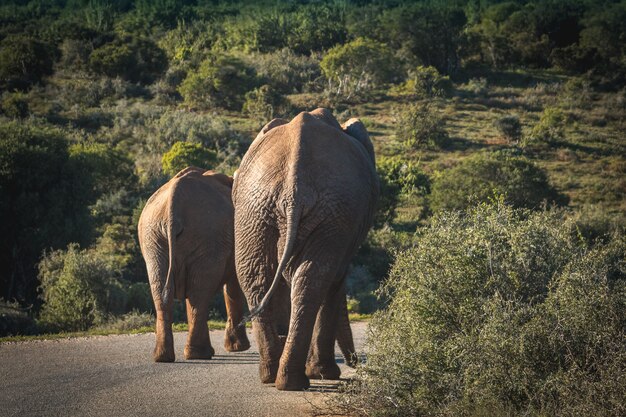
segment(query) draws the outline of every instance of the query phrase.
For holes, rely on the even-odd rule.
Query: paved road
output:
[[[184,361],[182,352],[187,333],[175,333],[176,363],[158,364],[151,362],[154,334],[107,336],[0,344],[0,416],[237,416],[291,416],[312,415],[316,406],[324,404],[327,393],[337,389],[336,381],[313,381],[311,390],[304,392],[279,392],[271,385],[262,385],[258,378],[258,349],[251,335],[252,348],[246,352],[228,353],[223,350],[223,331],[211,331],[211,339],[217,354],[211,361]],[[352,326],[358,352],[362,349],[367,324],[355,322]],[[348,377],[354,373],[337,355],[344,377]]]

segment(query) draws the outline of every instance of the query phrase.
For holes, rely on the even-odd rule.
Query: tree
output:
[[[184,168],[190,166],[195,166],[207,169],[210,169],[216,161],[216,157],[215,153],[205,148],[201,144],[184,142],[176,142],[167,153],[163,154],[162,165],[164,174],[171,177]]]
[[[328,90],[334,94],[343,95],[347,99],[355,95],[367,93],[386,82],[391,81],[395,73],[393,53],[387,46],[378,42],[363,38],[359,38],[346,44],[331,48],[324,56],[320,64],[322,71],[328,82]]]
[[[36,300],[35,293],[37,284],[35,266],[44,248],[57,248],[65,246],[69,241],[87,242],[91,229],[88,209],[89,193],[86,179],[80,175],[76,175],[71,162],[67,142],[62,131],[58,129],[21,122],[0,123],[0,236],[0,267],[4,272],[0,277],[1,296],[7,299],[15,298],[24,303],[31,303]]]
[[[11,90],[15,89],[24,90],[32,85],[41,81],[43,77],[52,73],[53,57],[54,49],[50,46],[39,40],[23,35],[15,35],[4,38],[0,44],[0,89],[7,90]]]
[[[454,74],[459,67],[460,63],[459,51],[464,37],[463,32],[466,22],[465,14],[461,8],[443,3],[421,3],[409,3],[398,7],[385,10],[380,17],[380,26],[378,30],[383,41],[387,42],[390,47],[403,53],[405,59],[412,65],[434,66],[441,74]]]

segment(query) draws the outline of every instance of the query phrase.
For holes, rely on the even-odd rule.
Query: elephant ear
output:
[[[370,157],[373,163],[375,163],[374,149],[367,130],[362,122],[357,118],[351,118],[343,125],[341,127],[344,132],[354,138],[363,145]]]
[[[278,126],[280,126],[288,123],[288,121],[284,119],[280,118],[275,118],[265,125],[257,135],[255,139],[253,140],[255,141],[259,139],[272,129]]]

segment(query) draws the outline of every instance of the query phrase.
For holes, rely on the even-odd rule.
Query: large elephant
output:
[[[245,300],[235,274],[233,251],[233,209],[231,197],[232,177],[196,168],[190,167],[181,171],[152,195],[143,209],[138,226],[138,233],[140,245],[147,269],[157,316],[156,327],[156,345],[153,359],[158,362],[170,362],[175,360],[172,329],[173,299],[186,299],[189,333],[184,352],[185,359],[209,359],[215,354],[210,342],[207,324],[209,303],[214,294],[222,285],[228,317],[225,339],[225,348],[229,351],[243,351],[250,347],[245,328],[238,326],[243,317]]]
[[[274,382],[279,390],[302,390],[310,385],[309,378],[337,379],[341,374],[334,358],[334,345],[338,311],[345,302],[344,280],[349,263],[364,239],[371,224],[379,191],[373,147],[365,128],[358,119],[351,119],[342,127],[327,109],[318,109],[310,113],[302,112],[291,121],[275,119],[263,128],[244,157],[234,181],[233,200],[235,211],[235,263],[240,284],[252,309],[253,329],[260,351],[260,376],[263,383]],[[290,303],[290,316],[287,335],[283,350],[273,312],[285,303]],[[288,285],[289,291],[281,290]]]

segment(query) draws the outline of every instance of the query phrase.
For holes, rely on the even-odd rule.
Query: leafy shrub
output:
[[[553,144],[563,140],[565,136],[564,132],[567,119],[566,114],[560,109],[556,107],[546,107],[540,117],[539,121],[533,128],[529,136],[525,141],[525,144],[542,143]]]
[[[26,118],[30,114],[28,102],[26,100],[26,96],[22,93],[16,92],[14,93],[6,93],[2,96],[2,100],[0,104],[0,112],[9,118],[18,119]]]
[[[422,99],[437,97],[445,97],[449,95],[452,89],[452,84],[448,76],[443,76],[432,66],[419,66],[414,69],[409,71],[408,78],[403,84],[396,88],[396,92],[413,96]]]
[[[136,330],[141,330],[147,328],[153,328],[155,323],[155,319],[153,315],[146,312],[132,311],[119,317],[118,317],[98,326],[98,330],[125,332]]]
[[[393,220],[395,209],[400,199],[401,195],[424,195],[429,192],[430,184],[429,178],[419,168],[417,164],[397,158],[386,158],[382,157],[377,159],[377,169],[381,187],[377,213],[375,217],[375,225],[380,226],[385,223]]]
[[[44,256],[39,265],[39,273],[41,296],[44,302],[40,316],[43,325],[52,330],[86,330],[93,325],[105,322],[109,314],[122,313],[125,305],[124,295],[116,278],[116,273],[95,252],[88,250],[81,250],[77,244],[69,244],[66,250],[53,251]]]
[[[93,50],[93,43],[89,41],[80,39],[64,39],[59,47],[61,55],[61,57],[58,63],[59,68],[72,71],[79,70],[83,70],[88,68],[89,58]]]
[[[396,121],[395,128],[396,139],[408,149],[417,149],[421,147],[435,147],[442,148],[447,146],[449,141],[449,137],[445,127],[445,119],[439,115],[435,107],[428,103],[414,103],[396,110],[394,117]]]
[[[63,247],[70,241],[83,241],[89,238],[91,227],[88,208],[92,194],[87,179],[78,171],[70,158],[66,133],[59,129],[26,121],[0,122],[0,235],[0,266],[4,272],[0,277],[0,295],[8,299],[34,300],[36,296],[36,265],[44,248]]]
[[[114,78],[118,76],[130,81],[146,84],[150,84],[162,74],[167,68],[168,64],[165,52],[161,49],[151,40],[135,37],[125,37],[106,44],[94,50],[89,57],[89,66],[95,73],[109,76]]]
[[[282,93],[286,94],[299,92],[303,92],[310,89],[316,79],[320,77],[321,73],[319,65],[319,61],[312,56],[304,56],[296,54],[288,48],[284,48],[274,52],[265,54],[252,54],[250,63],[255,69],[260,79]]]
[[[368,361],[357,373],[358,381],[347,387],[347,395],[339,399],[350,411],[365,415],[413,416],[492,415],[618,416],[625,412],[626,376],[626,241],[619,238],[595,248],[582,247],[569,222],[564,222],[558,212],[529,212],[502,205],[483,205],[466,214],[447,213],[437,216],[417,240],[416,246],[399,254],[381,294],[390,297],[389,307],[375,315],[370,324],[372,335],[368,340]]]
[[[562,86],[559,96],[562,104],[570,108],[575,108],[577,107],[585,109],[589,109],[592,104],[592,96],[593,92],[590,81],[584,79],[579,77],[572,77],[565,82]]]
[[[272,119],[278,114],[285,114],[286,101],[281,94],[268,85],[264,85],[251,91],[250,91],[245,94],[245,103],[244,101],[242,112],[249,115],[262,122],[263,124]]]
[[[522,136],[522,127],[518,115],[507,115],[500,118],[494,123],[496,128],[502,137],[509,141],[509,142],[518,143]]]
[[[185,101],[191,108],[206,109],[217,106],[233,110],[240,110],[243,103],[244,94],[256,85],[256,77],[253,69],[249,67],[242,61],[234,56],[226,55],[220,55],[204,60],[196,72],[190,72],[181,84],[179,90]]]
[[[486,94],[488,90],[488,83],[486,78],[480,77],[482,78],[472,78],[466,83],[465,88],[474,94],[481,96]]]
[[[44,76],[52,73],[53,67],[54,50],[47,44],[39,40],[22,35],[8,36],[0,42],[0,89],[7,90],[19,89],[20,90],[25,90],[33,84],[38,83]]]
[[[549,204],[563,205],[567,203],[567,198],[555,190],[549,183],[546,173],[541,169],[525,158],[513,156],[500,152],[480,153],[466,158],[455,167],[444,171],[434,177],[430,199],[430,208],[436,212],[446,210],[460,210],[480,202],[486,202],[497,196],[502,196],[511,206],[538,209],[545,200]]]
[[[190,166],[195,166],[207,169],[210,169],[215,161],[215,153],[205,148],[201,145],[196,143],[180,142],[174,143],[169,151],[163,155],[162,164],[164,174],[171,177],[184,168]]]
[[[356,95],[366,94],[375,88],[393,79],[396,71],[394,65],[395,61],[391,49],[385,45],[375,41],[362,38],[360,38],[345,44],[331,48],[324,56],[320,64],[322,72],[328,81],[328,93],[340,95],[348,99]]]

